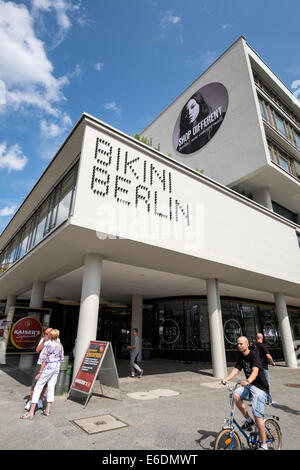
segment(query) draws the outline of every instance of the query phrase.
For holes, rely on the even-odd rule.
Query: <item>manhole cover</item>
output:
[[[115,417],[109,414],[107,415],[97,416],[93,417],[85,418],[74,420],[71,421],[88,434],[93,434],[103,432],[130,426],[128,424]]]
[[[300,384],[285,384],[285,386],[295,388],[300,388]]]

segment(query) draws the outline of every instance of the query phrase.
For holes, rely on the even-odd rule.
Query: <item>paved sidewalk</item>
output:
[[[95,393],[85,409],[82,402],[72,398],[67,400],[66,396],[56,396],[51,415],[45,418],[39,409],[32,420],[24,420],[18,419],[24,411],[24,406],[29,393],[33,369],[22,371],[12,365],[0,366],[0,406],[1,412],[0,449],[13,450],[127,450],[187,450],[191,451],[212,450],[216,435],[223,425],[224,416],[228,416],[229,409],[228,392],[213,376],[209,364],[186,364],[167,360],[157,359],[143,362],[144,374],[141,379],[128,377],[128,361],[117,361],[119,374],[122,400],[115,399],[109,390],[110,396],[101,396],[97,381],[94,388]],[[278,403],[274,406],[266,408],[266,413],[279,416],[283,437],[283,450],[300,450],[300,369],[288,369],[283,363],[270,369],[272,398]],[[107,415],[112,415],[128,425],[122,428],[89,435],[73,422],[79,419]],[[242,379],[242,372],[236,379]],[[102,423],[97,417],[96,423]],[[292,387],[285,384],[299,385]]]

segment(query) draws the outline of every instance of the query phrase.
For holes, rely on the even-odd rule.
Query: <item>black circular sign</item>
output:
[[[184,106],[177,120],[173,133],[173,144],[176,150],[182,154],[190,154],[196,152],[208,143],[212,138],[220,127],[224,119],[228,105],[228,93],[226,88],[220,83],[215,82],[208,84],[201,88],[191,96]]]
[[[178,339],[180,332],[180,330],[178,324],[175,320],[169,318],[162,321],[160,325],[160,333],[161,341],[167,344],[171,344],[175,343]]]

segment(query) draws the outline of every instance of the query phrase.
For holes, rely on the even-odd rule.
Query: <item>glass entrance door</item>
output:
[[[130,344],[131,326],[131,310],[126,307],[112,307],[104,305],[100,307],[97,334],[97,340],[107,341],[111,342],[115,357],[128,358],[129,354],[127,350],[127,345]]]

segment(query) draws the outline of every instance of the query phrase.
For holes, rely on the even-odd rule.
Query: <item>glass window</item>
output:
[[[299,134],[295,132],[295,137],[298,148],[300,149],[300,135]]]
[[[53,206],[51,220],[51,228],[57,226],[69,217],[72,211],[73,197],[75,189],[76,183],[76,179],[78,164],[72,170],[63,180],[58,186],[54,195],[53,200]]]
[[[277,347],[281,345],[280,336],[275,308],[266,305],[262,305],[259,307],[260,313],[260,317],[261,319],[264,338],[264,342],[267,346],[272,347]]]
[[[280,205],[273,201],[272,200],[272,204],[274,212],[285,217],[285,218],[294,222],[296,222],[297,216],[298,215]]]
[[[273,148],[271,146],[267,147],[269,148],[269,153],[272,161],[275,162],[276,162],[276,158],[274,154]]]
[[[18,242],[19,236],[16,236],[7,248],[6,252],[6,256],[5,263],[9,266],[14,262],[16,255],[18,246]]]
[[[167,301],[159,304],[159,325],[158,323],[160,341],[159,348],[162,349],[185,349],[186,345],[186,331],[183,307],[183,301]]]
[[[48,200],[48,211],[47,218],[44,231],[44,235],[45,235],[53,228],[52,224],[53,212],[53,207],[55,196],[55,191],[53,191],[49,197]]]
[[[266,115],[264,106],[263,101],[259,99],[259,102],[261,114],[264,119],[267,120],[267,116]]]
[[[299,360],[300,356],[300,309],[296,310],[293,310],[289,309],[288,311],[290,322],[293,339],[294,341],[298,341],[297,346],[298,352],[296,351],[297,357]]]
[[[236,350],[238,337],[244,335],[243,331],[242,322],[242,318],[238,303],[224,300],[221,300],[221,307],[222,311],[223,325],[225,344],[226,349],[232,349]]]
[[[258,324],[259,318],[257,308],[255,305],[251,304],[241,304],[240,307],[241,313],[243,320],[244,329],[245,335],[248,339],[251,345],[252,343],[256,341],[256,333],[258,332],[259,326],[259,322]]]
[[[290,170],[288,160],[279,153],[279,159],[280,165],[282,168],[288,172],[290,172]]]
[[[46,225],[47,218],[49,210],[49,200],[47,199],[42,205],[38,211],[36,217],[35,226],[35,230],[33,240],[31,246],[32,247],[34,246],[41,241],[44,236],[44,233]]]
[[[4,267],[4,262],[5,254],[4,249],[0,254],[0,274],[5,270]]]
[[[31,232],[32,220],[30,219],[24,228],[21,235],[20,246],[18,256],[18,258],[22,257],[27,251],[29,248],[29,242],[31,234]]]
[[[1,254],[0,257],[0,273],[4,272],[7,268],[8,267],[7,264],[6,260],[7,256],[7,249],[4,249]]]
[[[57,226],[69,217],[71,206],[72,196],[74,185],[74,175],[72,172],[61,184],[59,188],[56,219],[55,224]]]
[[[289,123],[286,123],[286,126],[288,134],[288,138],[290,141],[291,142],[295,145],[295,141],[293,137],[293,133],[291,127]]]
[[[286,137],[286,134],[283,120],[277,115],[279,114],[275,114],[276,118],[276,122],[278,131],[285,137]]]
[[[3,272],[4,267],[20,258],[31,248],[41,241],[50,230],[68,218],[72,210],[73,198],[76,183],[76,179],[78,167],[78,161],[69,173],[43,203],[34,213],[25,226],[22,227],[11,245],[6,248],[2,253],[0,257],[0,266],[2,267],[0,273]]]
[[[186,322],[186,341],[187,349],[210,349],[210,340],[209,327],[207,307],[207,302],[199,300],[191,300],[189,301],[184,301],[184,307]]]

